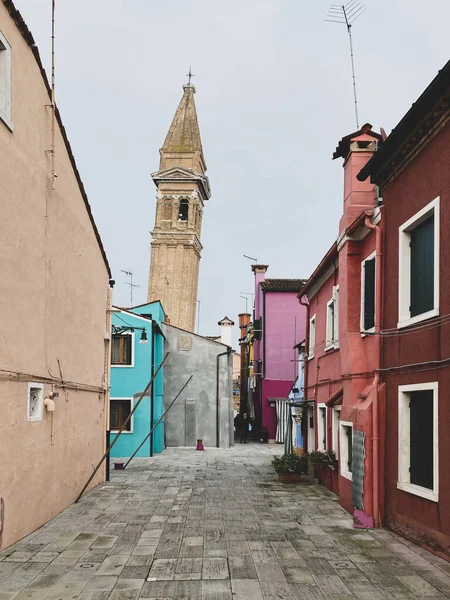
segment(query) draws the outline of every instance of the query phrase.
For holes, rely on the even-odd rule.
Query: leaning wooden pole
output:
[[[116,436],[110,445],[106,450],[99,462],[86,483],[75,501],[76,504],[80,499],[97,472],[115,444],[123,430],[131,419],[134,413],[142,400],[147,394],[167,358],[170,353],[166,353],[165,357],[155,372],[144,390],[141,394],[127,418],[122,425]]]
[[[136,450],[126,463],[125,462],[124,469],[131,461],[156,428],[170,409],[175,402],[193,378],[192,374],[175,397],[169,406],[164,412],[160,418],[150,431]]]

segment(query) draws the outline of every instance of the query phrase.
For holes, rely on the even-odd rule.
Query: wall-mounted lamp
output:
[[[112,325],[112,335],[120,335],[126,332],[133,332],[136,330],[140,330],[142,333],[139,342],[141,344],[148,344],[148,340],[146,330],[147,329],[142,327],[124,326],[120,326]]]

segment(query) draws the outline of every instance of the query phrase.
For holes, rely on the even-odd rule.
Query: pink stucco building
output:
[[[50,88],[33,37],[11,0],[1,0],[0,6],[0,210],[2,217],[0,248],[2,259],[2,284],[0,288],[1,340],[0,407],[0,550],[10,546],[52,518],[74,501],[105,450],[108,412],[109,320],[107,309],[111,300],[109,267],[67,136],[58,110],[53,111]],[[105,471],[100,469],[91,483],[92,488],[104,479]]]
[[[255,391],[254,396],[255,416],[257,428],[267,428],[269,440],[275,441],[277,424],[275,399],[287,397],[298,374],[298,350],[293,347],[305,338],[306,308],[298,304],[297,295],[302,289],[305,281],[300,279],[266,279],[267,265],[252,265],[255,279],[255,298],[254,321],[255,334],[253,367]]]

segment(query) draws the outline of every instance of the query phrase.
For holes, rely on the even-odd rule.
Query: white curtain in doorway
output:
[[[277,424],[276,442],[280,443],[284,443],[287,426],[287,421],[289,417],[289,408],[288,403],[286,399],[277,399],[276,402]]]

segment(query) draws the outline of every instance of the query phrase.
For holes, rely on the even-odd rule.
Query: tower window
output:
[[[181,221],[186,221],[188,220],[189,208],[189,201],[186,199],[184,199],[180,201],[179,207],[179,211],[178,220]]]

